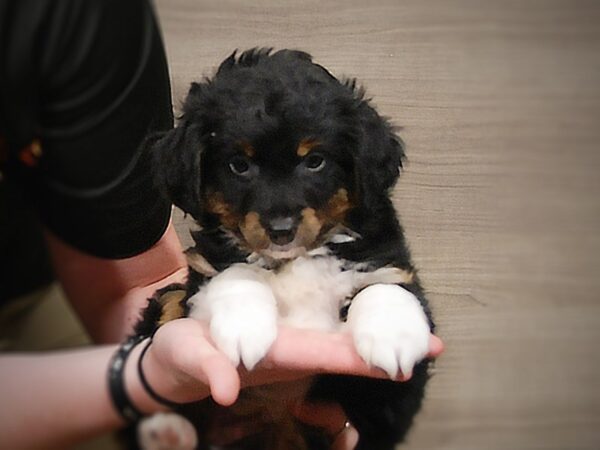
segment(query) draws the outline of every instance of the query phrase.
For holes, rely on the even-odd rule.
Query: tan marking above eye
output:
[[[239,145],[245,155],[249,158],[254,158],[256,155],[256,150],[249,142],[245,141],[240,141]]]
[[[303,139],[299,144],[296,151],[297,155],[301,157],[304,157],[309,154],[311,150],[312,150],[319,145],[318,141],[314,139]]]

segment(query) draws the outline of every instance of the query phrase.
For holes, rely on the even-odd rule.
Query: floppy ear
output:
[[[165,133],[152,136],[148,139],[147,144],[152,155],[154,177],[160,189],[171,202],[198,220],[201,214],[201,159],[203,148],[199,127],[183,120],[177,127]]]
[[[355,168],[358,191],[359,195],[365,207],[375,204],[380,196],[388,196],[390,190],[394,185],[400,173],[404,156],[404,146],[402,141],[394,132],[392,126],[373,109],[367,102],[363,101],[359,107],[359,119],[360,135],[358,152],[355,156]]]

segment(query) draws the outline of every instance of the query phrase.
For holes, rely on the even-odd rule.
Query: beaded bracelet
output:
[[[131,336],[119,347],[113,356],[110,361],[108,373],[108,380],[109,390],[113,404],[118,413],[128,422],[137,422],[143,415],[134,405],[126,391],[124,384],[124,371],[127,360],[133,348],[143,340],[146,336]]]

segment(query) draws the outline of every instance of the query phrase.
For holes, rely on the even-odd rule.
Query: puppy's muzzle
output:
[[[265,228],[270,239],[273,244],[282,246],[290,243],[294,240],[298,226],[298,221],[291,217],[278,217],[267,222]]]

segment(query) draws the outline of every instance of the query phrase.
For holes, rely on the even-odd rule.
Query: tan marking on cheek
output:
[[[341,188],[332,196],[323,209],[319,210],[317,214],[321,221],[328,224],[333,224],[342,223],[344,220],[348,211],[353,207],[349,199],[347,189]]]
[[[239,227],[243,237],[252,250],[263,249],[269,246],[270,241],[265,230],[260,223],[260,217],[258,213],[254,212],[249,212],[240,223]]]
[[[162,310],[158,325],[161,326],[167,322],[183,317],[184,313],[184,309],[181,303],[187,292],[180,290],[176,291],[171,291],[166,293],[159,298],[159,302],[162,306]]]
[[[222,194],[218,192],[209,194],[205,197],[205,206],[207,211],[218,216],[224,227],[231,230],[237,230],[239,220],[239,216],[233,212],[231,206],[225,202]]]
[[[347,190],[342,188],[337,191],[330,199],[324,207],[318,211],[312,208],[305,208],[302,212],[302,220],[298,229],[297,236],[300,244],[308,248],[312,247],[323,231],[326,231],[335,225],[343,222],[347,212],[352,206],[349,200]]]
[[[316,211],[312,208],[306,208],[302,210],[302,219],[298,227],[297,235],[296,235],[300,245],[305,247],[310,248],[319,236],[323,223],[318,219]]]
[[[303,139],[299,144],[296,151],[297,155],[301,157],[305,157],[314,148],[318,145],[319,145],[319,142],[313,139]]]

